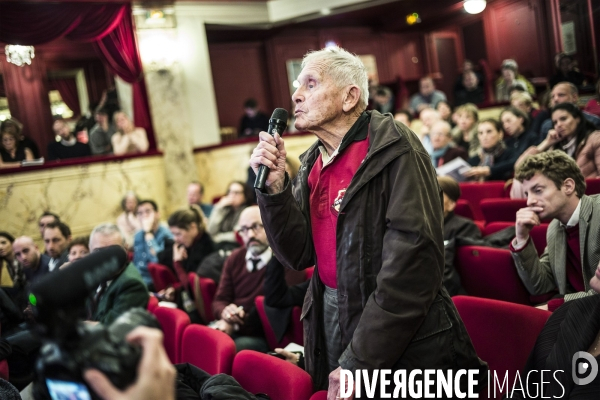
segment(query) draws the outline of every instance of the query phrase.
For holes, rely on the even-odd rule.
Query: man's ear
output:
[[[450,200],[448,203],[448,210],[446,211],[450,212],[453,212],[457,204],[455,201]]]
[[[563,183],[563,185],[565,189],[565,194],[569,195],[569,196],[576,192],[576,185],[573,179],[571,178],[566,178]]]
[[[360,99],[361,91],[359,87],[354,85],[352,85],[345,88],[344,90],[343,111],[347,113],[353,110],[357,105]]]

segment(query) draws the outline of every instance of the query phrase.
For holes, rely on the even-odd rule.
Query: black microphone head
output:
[[[276,108],[273,112],[271,119],[274,119],[286,121],[287,124],[288,116],[288,112],[286,109],[280,108]]]
[[[49,273],[33,285],[31,289],[30,300],[33,306],[60,308],[83,300],[102,283],[113,278],[127,263],[127,254],[123,246],[113,245],[101,249],[88,255],[81,259],[74,262],[65,268]]]

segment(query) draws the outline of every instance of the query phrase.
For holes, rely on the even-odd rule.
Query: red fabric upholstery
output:
[[[474,219],[473,214],[473,212],[470,204],[469,201],[463,199],[459,199],[456,204],[454,211],[455,214],[472,220]]]
[[[159,305],[158,303],[159,303],[158,299],[155,296],[151,295],[150,295],[147,307],[147,310],[152,313]]]
[[[600,178],[597,178],[593,179],[587,179],[586,182],[586,192],[585,192],[587,195],[600,194]]]
[[[546,239],[546,235],[548,227],[548,224],[542,224],[535,227],[531,230],[530,235],[533,242],[539,255],[543,254],[545,248],[547,243]],[[483,231],[483,237],[499,231],[508,227],[512,227],[516,224],[513,222],[493,222],[487,225],[486,225]]]
[[[0,378],[5,379],[3,380],[9,381],[9,369],[8,365],[7,360],[3,360],[1,361],[0,362]]]
[[[314,265],[313,267],[308,268],[305,270],[306,274],[306,280],[310,280],[311,279],[314,272],[314,267],[315,269]]]
[[[212,310],[212,303],[216,293],[217,288],[216,283],[212,279],[198,276],[195,272],[190,272],[188,276],[189,276],[189,283],[194,283],[197,278],[199,280],[200,288],[204,305],[204,311],[206,318],[206,323],[215,320]]]
[[[494,300],[463,296],[454,296],[453,300],[463,321],[479,357],[488,363],[491,371],[495,371],[501,383],[507,370],[508,372],[508,381],[511,388],[517,372],[522,370],[539,334],[551,313],[531,307]],[[483,393],[487,394],[487,390]]]
[[[156,263],[148,263],[148,269],[152,278],[156,291],[160,291],[170,286],[179,281],[173,271],[166,266]]]
[[[239,382],[244,389],[252,393],[264,393],[270,396],[271,400],[308,400],[313,393],[312,386],[312,381],[308,373],[293,364],[269,355],[248,350],[245,350],[238,353],[235,358],[233,364],[232,376]]]
[[[310,400],[327,400],[327,391],[323,390],[315,393],[311,396]]]
[[[259,296],[255,298],[255,305],[260,318],[268,345],[272,350],[279,347],[282,348],[286,346],[291,342],[303,345],[303,331],[302,322],[300,321],[301,309],[300,307],[294,307],[292,310],[291,322],[288,330],[281,341],[277,342],[276,336],[267,317],[264,306],[264,296]]]
[[[530,304],[529,293],[518,276],[510,251],[503,249],[475,246],[465,246],[459,248],[456,254],[455,266],[461,278],[462,285],[468,294],[472,296],[501,300],[521,304]]]
[[[185,329],[190,323],[190,317],[182,310],[164,307],[157,307],[153,313],[158,320],[162,328],[164,336],[164,346],[168,356],[172,363],[178,363],[179,359],[178,358],[181,352],[181,345],[183,333]]]
[[[500,198],[507,197],[504,186],[506,182],[502,181],[488,181],[490,182],[474,183],[461,183],[459,184],[461,191],[461,198],[468,201],[470,203],[473,213],[474,220],[484,220],[484,216],[479,206],[481,199],[492,198]]]
[[[480,203],[480,207],[485,219],[486,223],[501,221],[512,222],[516,221],[516,213],[518,210],[527,206],[527,199],[482,199]]]
[[[190,363],[212,375],[222,373],[231,374],[232,366],[236,351],[235,343],[230,336],[220,331],[198,324],[191,324],[184,330],[182,340],[181,351],[179,361],[181,363]]]

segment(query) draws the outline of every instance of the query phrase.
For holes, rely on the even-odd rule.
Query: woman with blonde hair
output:
[[[113,117],[117,132],[113,134],[111,140],[114,154],[117,155],[144,153],[149,149],[149,143],[145,129],[139,127],[135,127],[130,118],[122,111],[116,111]]]
[[[456,127],[451,132],[454,143],[468,152],[469,157],[473,157],[477,155],[479,150],[479,143],[477,135],[478,110],[477,106],[471,103],[467,103],[457,108],[454,114],[454,118],[456,123]]]

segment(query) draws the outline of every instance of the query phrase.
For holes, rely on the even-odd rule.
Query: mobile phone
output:
[[[70,399],[77,400],[91,400],[92,398],[86,385],[82,382],[72,381],[68,381],[46,378],[46,383],[51,399],[54,400]]]
[[[267,354],[278,358],[284,360],[286,359],[284,355],[274,352],[268,352]]]

